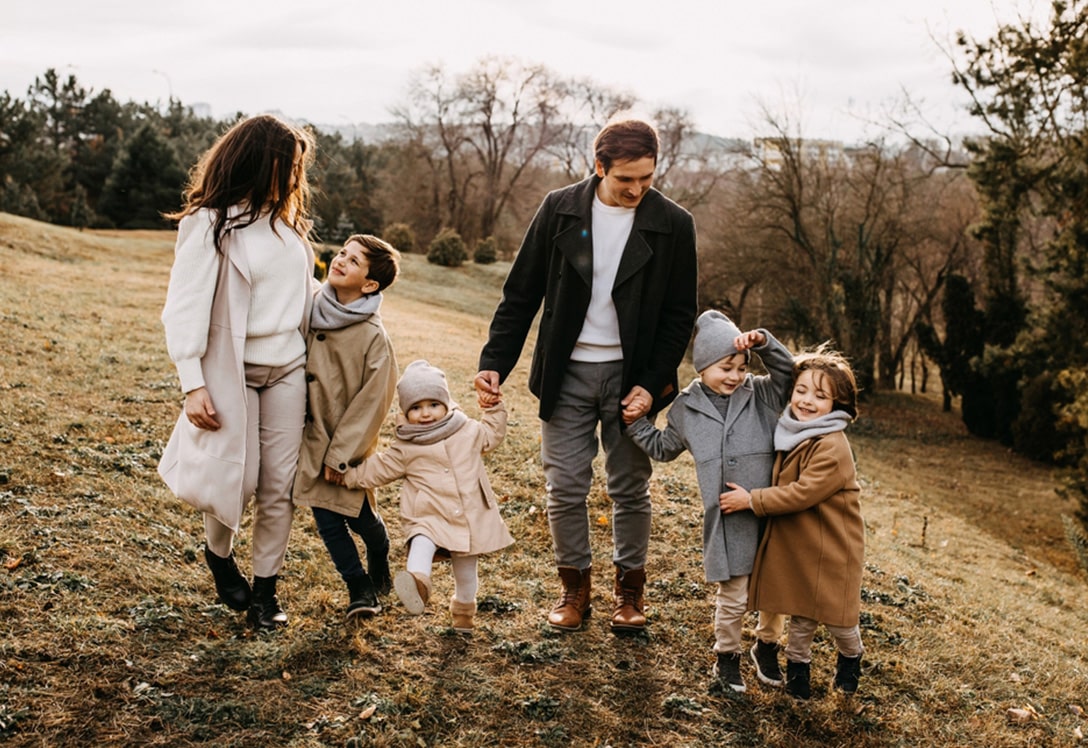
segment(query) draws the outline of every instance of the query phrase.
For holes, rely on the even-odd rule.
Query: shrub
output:
[[[474,262],[478,264],[490,264],[496,262],[498,257],[498,253],[497,242],[494,236],[489,236],[479,241],[476,245],[473,256]]]
[[[439,232],[430,244],[427,256],[428,262],[447,267],[460,267],[468,258],[467,250],[461,237],[454,229],[446,228]]]
[[[400,222],[387,225],[382,231],[381,238],[399,251],[405,253],[409,253],[414,250],[416,242],[415,234],[410,225]]]

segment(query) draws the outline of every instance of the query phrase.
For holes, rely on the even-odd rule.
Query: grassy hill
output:
[[[1073,509],[1055,495],[1049,472],[991,443],[975,440],[931,398],[882,393],[849,432],[858,458],[867,528],[862,623],[866,648],[861,691],[851,700],[830,692],[833,646],[821,637],[814,652],[814,700],[804,704],[758,686],[748,668],[749,692],[738,697],[710,690],[712,589],[701,579],[700,508],[689,458],[657,467],[653,481],[655,516],[646,592],[652,621],[645,635],[617,638],[606,629],[611,570],[608,502],[599,484],[592,495],[596,614],[584,632],[560,636],[542,623],[558,589],[543,506],[536,405],[525,389],[523,364],[505,387],[511,417],[510,436],[488,461],[516,546],[482,560],[478,630],[471,639],[452,634],[445,605],[453,586],[446,566],[436,566],[434,603],[424,617],[407,616],[394,597],[374,620],[344,625],[346,595],[306,512],[297,512],[280,594],[292,622],[281,634],[253,635],[239,616],[218,603],[201,555],[201,518],[168,494],[154,469],[181,402],[158,322],[172,256],[173,236],[162,232],[76,232],[0,214],[0,741],[7,745],[560,746],[761,746],[1071,745],[1088,729],[1088,613],[1085,581],[1062,537],[1060,515]],[[383,313],[403,365],[421,356],[448,370],[455,396],[476,416],[470,381],[506,266],[442,269],[407,255],[402,278],[387,294]],[[398,568],[404,562],[394,488],[380,494]],[[237,549],[242,569],[249,569],[249,535],[244,530]]]

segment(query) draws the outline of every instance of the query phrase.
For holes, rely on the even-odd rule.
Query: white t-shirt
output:
[[[572,360],[595,363],[617,361],[623,358],[617,312],[611,295],[621,258],[634,222],[636,209],[605,205],[595,194],[591,214],[593,257],[593,278],[590,302],[581,331],[571,356]]]

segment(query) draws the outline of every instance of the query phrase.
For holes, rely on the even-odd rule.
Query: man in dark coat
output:
[[[644,627],[643,594],[651,518],[649,458],[625,434],[626,423],[663,409],[678,393],[677,369],[689,341],[697,309],[696,229],[691,215],[652,187],[659,146],[656,130],[643,120],[629,119],[609,123],[594,139],[595,176],[547,194],[526,234],[508,276],[481,355],[475,386],[482,405],[500,397],[500,385],[516,364],[536,314],[543,306],[529,378],[530,389],[539,399],[548,517],[563,591],[547,620],[558,629],[579,630],[590,611],[591,552],[586,501],[592,482],[592,462],[598,451],[597,426],[604,451],[608,494],[613,503],[613,559],[616,569],[611,627],[615,631],[638,631]]]

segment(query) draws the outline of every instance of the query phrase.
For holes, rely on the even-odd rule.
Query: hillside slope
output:
[[[847,700],[826,688],[835,660],[830,642],[818,640],[813,663],[815,699],[803,704],[759,687],[747,666],[748,693],[738,697],[708,689],[711,662],[713,590],[701,580],[701,509],[688,456],[658,467],[653,480],[655,515],[647,597],[652,622],[646,635],[618,638],[607,631],[610,537],[608,500],[599,484],[591,495],[596,614],[583,632],[560,636],[542,624],[557,588],[543,506],[536,405],[524,387],[526,357],[505,388],[511,415],[510,436],[488,461],[516,546],[482,560],[478,631],[470,640],[451,633],[445,606],[452,586],[447,567],[436,566],[434,604],[422,617],[407,616],[394,597],[375,619],[345,626],[341,618],[347,597],[306,512],[297,512],[280,595],[292,622],[281,634],[254,636],[238,615],[213,602],[214,590],[202,560],[200,518],[169,495],[154,471],[181,402],[158,322],[172,255],[173,235],[161,232],[77,232],[0,214],[0,738],[5,745],[618,746],[789,745],[793,746],[1070,745],[1088,728],[1088,610],[1084,604],[1086,581],[1061,538],[1060,513],[1072,509],[1055,497],[1047,470],[966,435],[957,419],[928,398],[882,394],[849,432],[858,458],[867,528],[863,605],[864,673],[859,695]],[[383,314],[402,365],[422,357],[448,370],[455,397],[475,416],[470,380],[506,267],[434,268],[419,256],[407,256],[402,279],[386,293]],[[393,566],[404,562],[393,487],[381,493],[381,508],[394,543]],[[248,569],[248,533],[237,543],[240,564]]]

